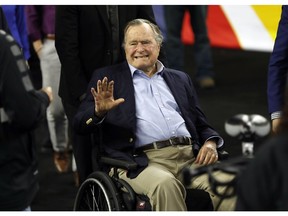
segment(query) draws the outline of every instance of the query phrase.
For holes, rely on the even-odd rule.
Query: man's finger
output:
[[[98,80],[97,83],[97,91],[98,93],[102,92],[102,84],[101,80]]]
[[[202,164],[204,159],[202,152],[200,151],[197,156],[195,162],[195,163]]]
[[[108,91],[112,93],[113,93],[114,89],[114,81],[113,80],[109,82],[108,87]]]
[[[120,98],[114,101],[115,105],[116,106],[117,106],[125,101],[124,98]]]
[[[102,89],[103,91],[107,91],[108,85],[108,79],[109,78],[105,77],[104,78],[102,81]]]
[[[96,98],[97,93],[95,89],[95,88],[92,87],[91,90],[91,92],[94,98]]]

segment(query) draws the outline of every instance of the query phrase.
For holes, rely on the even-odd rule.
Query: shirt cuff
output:
[[[279,111],[271,113],[271,120],[272,120],[276,119],[281,118],[282,114],[282,111]]]
[[[222,138],[219,136],[212,136],[208,138],[205,142],[211,140],[212,139],[217,140],[216,143],[216,145],[217,149],[223,146],[224,142],[223,138]]]

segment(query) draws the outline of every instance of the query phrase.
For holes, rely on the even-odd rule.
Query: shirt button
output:
[[[130,138],[129,141],[131,144],[133,142],[133,138]]]

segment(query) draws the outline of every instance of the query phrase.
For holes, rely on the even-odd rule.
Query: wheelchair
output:
[[[135,193],[129,184],[122,180],[117,177],[117,168],[129,170],[136,168],[137,164],[132,162],[127,162],[106,157],[101,157],[99,163],[113,167],[114,172],[113,176],[109,176],[108,172],[100,171],[96,171],[89,175],[87,179],[82,183],[77,193],[74,205],[74,211],[110,211],[135,210],[137,198]],[[146,203],[144,199],[143,203],[138,205],[145,209],[146,207]]]
[[[87,179],[82,183],[78,190],[74,204],[74,211],[151,211],[151,206],[147,196],[136,194],[128,183],[118,177],[117,173],[117,169],[131,170],[136,169],[137,165],[135,162],[129,162],[102,156],[98,158],[99,167],[105,166],[113,169],[113,175],[111,176],[106,172],[102,170],[98,170],[89,175]],[[225,122],[225,129],[227,134],[233,137],[236,137],[242,141],[242,151],[243,157],[228,160],[229,154],[222,150],[218,152],[219,158],[223,162],[212,165],[200,167],[194,170],[186,169],[183,172],[184,184],[188,185],[195,176],[207,173],[209,178],[210,184],[214,193],[223,199],[235,196],[235,188],[237,177],[249,162],[253,157],[253,143],[256,138],[266,136],[270,130],[270,125],[264,117],[255,114],[253,115],[239,114],[234,116]],[[186,205],[188,211],[213,211],[214,209],[209,194],[203,190],[193,189],[187,189]],[[220,170],[227,173],[235,174],[235,178],[228,182],[222,182],[213,178],[213,171]],[[217,186],[227,186],[227,193],[221,194],[218,193]]]
[[[117,169],[131,170],[136,169],[137,165],[135,162],[129,162],[102,156],[98,159],[100,167],[104,166],[112,168],[114,174],[111,176],[106,172],[101,170],[93,172],[79,187],[74,204],[74,211],[151,211],[151,205],[147,196],[136,194],[130,185],[125,181],[119,178],[117,174]],[[187,189],[186,203],[188,211],[213,211],[213,205],[208,193],[202,190],[196,189]],[[220,160],[224,160],[228,158],[228,153],[222,150],[218,152]]]

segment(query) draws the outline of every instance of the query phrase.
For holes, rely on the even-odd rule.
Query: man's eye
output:
[[[131,43],[130,42],[130,46],[136,46],[138,44],[135,42]]]

